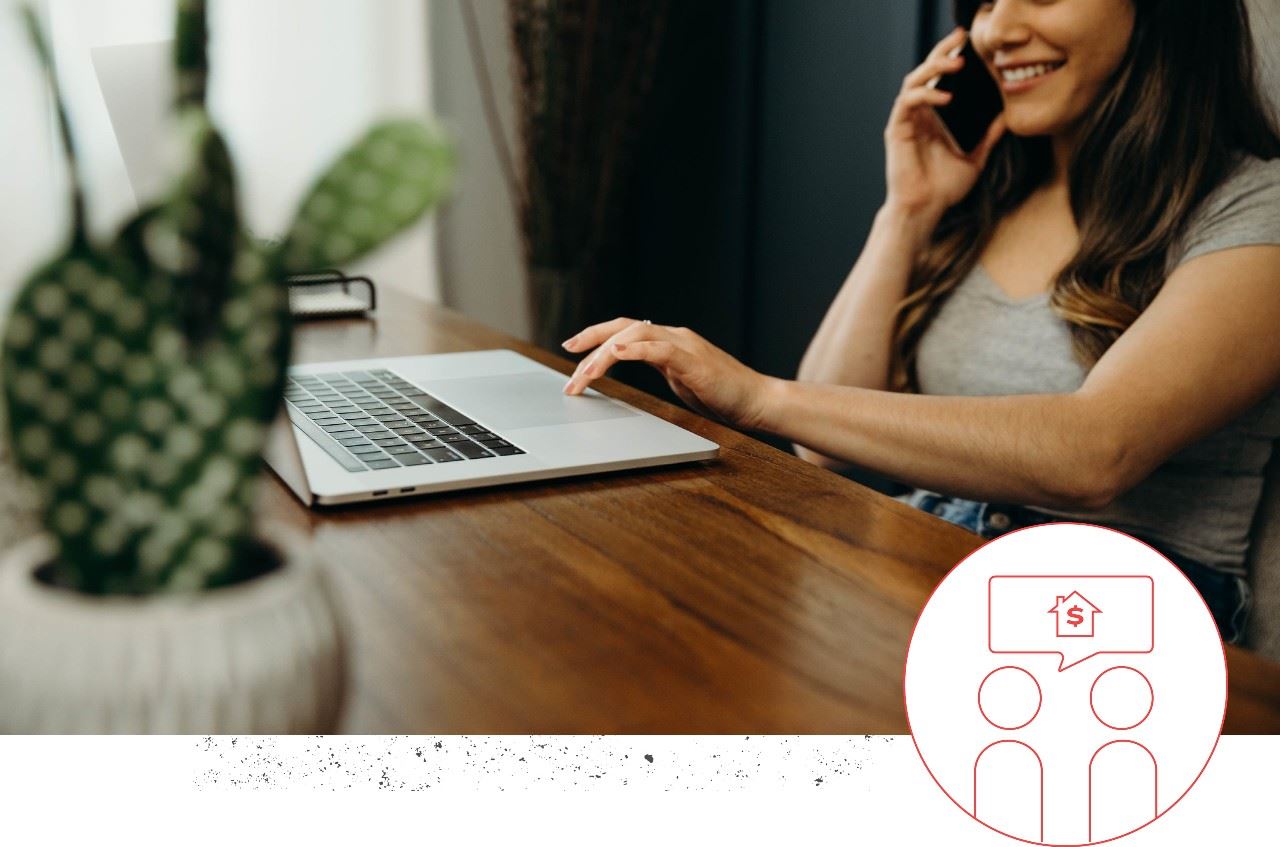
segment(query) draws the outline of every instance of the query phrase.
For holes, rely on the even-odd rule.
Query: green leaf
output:
[[[323,267],[342,266],[374,249],[408,227],[445,196],[450,187],[454,170],[454,152],[442,135],[419,122],[395,121],[377,125],[341,156],[304,198],[281,252],[281,264],[287,273],[300,273]]]

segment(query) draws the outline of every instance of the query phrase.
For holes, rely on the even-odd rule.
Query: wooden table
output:
[[[934,587],[953,565],[982,542],[978,537],[748,437],[611,380],[599,389],[722,444],[721,458],[711,462],[313,511],[303,507],[272,474],[265,488],[265,515],[308,532],[331,563],[349,624],[352,676],[343,729],[354,733],[906,733],[901,678],[914,620]],[[294,356],[300,362],[508,347],[569,374],[574,364],[438,307],[386,290],[375,321],[345,320],[301,325]],[[1227,732],[1280,733],[1280,667],[1238,649],[1228,651],[1231,687]]]

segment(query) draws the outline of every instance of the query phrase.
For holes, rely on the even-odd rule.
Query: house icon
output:
[[[1054,606],[1049,609],[1047,613],[1056,615],[1056,637],[1094,637],[1094,616],[1103,611],[1078,592],[1074,591],[1065,596],[1057,596]]]

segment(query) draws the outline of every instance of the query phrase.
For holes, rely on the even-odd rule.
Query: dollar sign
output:
[[[1067,622],[1072,626],[1079,626],[1083,621],[1082,609],[1077,604],[1068,609],[1067,616]]]

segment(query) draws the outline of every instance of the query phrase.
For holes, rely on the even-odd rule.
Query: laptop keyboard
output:
[[[290,376],[285,392],[290,419],[348,471],[356,472],[524,454],[522,450],[391,371],[383,369],[360,371]]]

